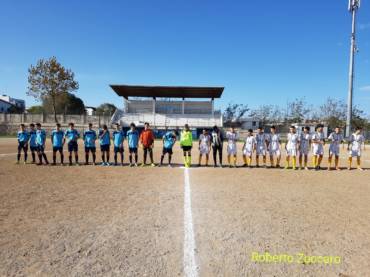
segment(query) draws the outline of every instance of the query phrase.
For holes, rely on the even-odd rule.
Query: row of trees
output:
[[[58,122],[56,114],[81,114],[85,113],[85,106],[82,100],[73,93],[78,90],[79,86],[74,74],[70,69],[67,69],[59,63],[55,56],[48,59],[40,59],[35,66],[32,64],[28,70],[28,88],[27,95],[31,96],[41,103],[41,105],[33,106],[28,109],[28,112],[33,113],[50,113],[54,114],[55,121]],[[113,114],[116,108],[113,104],[105,103],[96,108],[96,115],[109,115]]]
[[[277,105],[262,105],[255,109],[250,109],[246,104],[236,104],[230,103],[225,110],[224,115],[225,122],[240,122],[244,116],[254,117],[259,119],[262,125],[271,124],[282,124],[312,122],[325,122],[329,127],[333,128],[336,126],[345,126],[347,109],[347,104],[342,100],[338,100],[330,97],[321,105],[316,107],[308,104],[304,98],[295,99],[295,100],[287,103],[286,107],[282,107]],[[370,129],[369,121],[364,112],[355,106],[353,109],[352,122],[353,127],[362,126]]]

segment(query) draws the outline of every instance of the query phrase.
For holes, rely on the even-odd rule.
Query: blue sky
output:
[[[112,102],[122,107],[122,99],[114,94],[107,84],[187,85],[214,86],[225,86],[224,96],[215,104],[222,108],[230,102],[247,104],[253,108],[261,104],[276,104],[284,106],[290,100],[304,96],[308,102],[314,104],[322,103],[328,96],[346,100],[348,85],[349,40],[351,20],[346,0],[325,0],[295,1],[291,0],[241,1],[194,0],[120,1],[66,1],[25,1],[1,0],[0,5],[0,92],[26,100],[28,107],[36,102],[26,95],[27,85],[27,70],[30,64],[35,64],[39,58],[45,58],[55,55],[64,66],[73,70],[80,85],[77,95],[84,100],[85,104],[95,106],[103,102]],[[370,115],[370,2],[365,0],[359,12],[358,21],[358,46],[360,51],[356,57],[355,102]]]

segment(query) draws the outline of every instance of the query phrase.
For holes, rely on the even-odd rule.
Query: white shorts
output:
[[[286,153],[287,151],[287,156],[297,156],[297,149],[295,148],[287,148],[287,149]]]
[[[324,153],[324,148],[322,144],[313,144],[313,155],[323,155]]]
[[[337,145],[330,145],[329,150],[329,155],[332,155],[339,156],[340,152],[340,147]]]
[[[269,150],[269,152],[270,156],[280,156],[281,154],[281,153],[280,149],[273,149]]]
[[[350,150],[349,152],[349,156],[352,157],[361,157],[361,150]]]
[[[210,148],[208,145],[200,145],[200,149],[199,150],[201,155],[208,154],[209,154]]]
[[[228,144],[227,147],[227,151],[228,155],[236,155],[237,153],[237,149],[236,144]]]
[[[308,155],[309,151],[309,148],[303,148],[299,149],[300,156],[301,155]]]
[[[243,155],[250,157],[252,156],[253,152],[254,151],[245,148],[243,151]]]
[[[266,155],[266,151],[265,147],[261,146],[263,147],[259,146],[261,147],[257,147],[256,150],[256,155],[260,155],[265,156]]]

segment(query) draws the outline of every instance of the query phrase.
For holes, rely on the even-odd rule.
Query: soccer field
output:
[[[23,165],[15,165],[17,139],[0,138],[0,276],[223,276],[370,276],[370,151],[365,150],[363,160],[364,171],[296,171],[280,169],[214,168],[149,167],[141,168],[86,166],[74,167]],[[179,165],[182,161],[181,150],[176,144],[173,161]],[[156,142],[154,151],[155,161],[159,161],[162,143]],[[347,155],[343,150],[341,165],[345,168]],[[193,150],[193,163],[198,154],[198,150]],[[84,161],[84,154],[80,150],[80,162]],[[269,260],[268,255],[276,255],[275,260]],[[327,256],[324,264],[319,256]],[[48,152],[49,161],[52,155]]]

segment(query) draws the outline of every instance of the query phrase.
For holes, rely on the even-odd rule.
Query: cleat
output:
[[[357,170],[362,171],[364,170],[360,167],[357,167]]]

